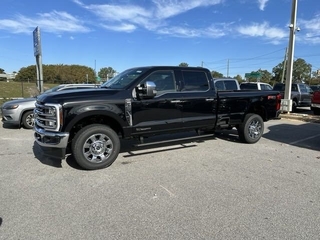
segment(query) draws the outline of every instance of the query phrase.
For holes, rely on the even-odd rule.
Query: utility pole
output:
[[[227,61],[227,77],[229,77],[229,58]]]
[[[284,81],[285,67],[286,69],[287,59],[288,50],[286,47],[284,60],[283,64],[283,68],[281,80],[281,83],[285,82]]]
[[[291,22],[289,26],[290,30],[288,56],[287,68],[286,79],[285,89],[284,98],[281,103],[282,109],[284,112],[288,112],[292,111],[291,87],[292,82],[293,64],[294,53],[295,35],[296,31],[300,31],[300,29],[296,27],[297,6],[297,0],[292,0],[292,5]]]

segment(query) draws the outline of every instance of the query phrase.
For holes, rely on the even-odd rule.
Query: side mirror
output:
[[[155,83],[151,81],[146,81],[145,84],[143,84],[137,88],[137,91],[140,98],[145,98],[143,99],[150,98],[154,98],[152,97],[156,96],[157,92],[155,89],[156,87]]]

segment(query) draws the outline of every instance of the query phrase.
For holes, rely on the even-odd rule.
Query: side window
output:
[[[159,70],[161,71],[156,71],[147,76],[140,84],[144,84],[147,81],[151,81],[155,83],[157,92],[157,95],[161,94],[165,92],[175,92],[176,90],[176,82],[175,80],[173,71],[163,70]]]
[[[292,89],[290,90],[294,91],[298,91],[297,85],[295,84],[293,84],[292,87]]]
[[[184,87],[183,85],[182,91],[206,91],[209,89],[209,85],[206,73],[201,71],[182,71],[183,78],[184,82]]]
[[[261,84],[260,87],[261,85],[261,90],[272,90],[272,87],[270,85],[266,84]]]
[[[308,93],[308,91],[307,87],[303,84],[299,84],[300,92],[304,93]]]
[[[273,88],[269,85],[265,85],[266,90],[272,90]]]
[[[236,82],[234,81],[227,81],[223,82],[225,83],[225,89],[228,90],[238,90],[238,86]]]
[[[225,87],[223,81],[216,81],[215,84],[215,88],[219,91],[225,90]]]

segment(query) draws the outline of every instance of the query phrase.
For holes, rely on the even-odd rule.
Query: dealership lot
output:
[[[118,159],[108,168],[96,171],[85,171],[80,169],[70,155],[66,160],[58,161],[44,157],[34,142],[32,130],[0,127],[0,239],[318,239],[320,232],[319,220],[320,212],[320,124],[283,119],[266,122],[264,136],[257,144],[249,145],[238,142],[236,132],[232,130],[208,139],[200,139],[196,141],[140,150],[131,147],[133,142],[125,142]]]

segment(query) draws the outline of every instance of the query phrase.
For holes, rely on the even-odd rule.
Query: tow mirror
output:
[[[146,81],[146,82],[137,88],[138,93],[140,97],[145,99],[148,98],[154,98],[152,97],[156,96],[157,92],[155,89],[156,87],[155,83],[151,81]]]

